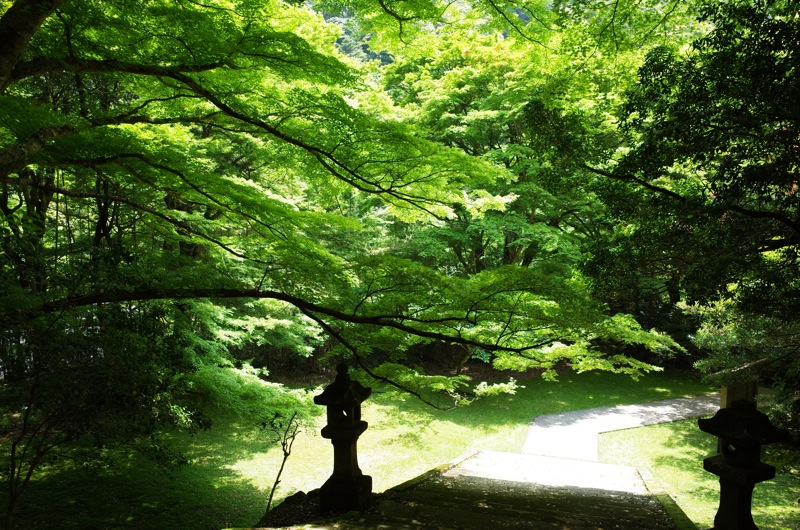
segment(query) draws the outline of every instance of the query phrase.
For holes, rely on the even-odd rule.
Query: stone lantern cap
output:
[[[732,402],[730,407],[719,409],[712,418],[697,420],[700,430],[731,442],[749,445],[763,445],[785,440],[788,435],[787,431],[773,426],[768,417],[756,409],[756,403],[748,400],[738,400]]]
[[[333,383],[327,386],[320,395],[314,397],[314,403],[318,405],[342,407],[353,406],[359,404],[368,398],[371,393],[371,388],[365,387],[359,383],[350,379],[347,365],[343,363],[337,366],[337,375]]]

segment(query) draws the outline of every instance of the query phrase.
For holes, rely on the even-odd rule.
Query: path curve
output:
[[[599,408],[540,416],[533,419],[522,453],[545,456],[594,461],[598,461],[598,437],[600,433],[710,415],[719,410],[720,400],[719,392],[701,396],[672,399],[648,403]]]

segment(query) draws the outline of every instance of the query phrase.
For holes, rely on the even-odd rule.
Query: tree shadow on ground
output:
[[[189,463],[176,468],[166,468],[141,455],[126,449],[116,449],[110,453],[111,460],[104,466],[85,466],[78,462],[62,462],[46,467],[31,483],[15,516],[15,527],[29,529],[45,528],[116,529],[134,528],[138,530],[163,529],[214,529],[250,526],[262,516],[266,508],[268,493],[237,473],[233,467],[239,460],[267,448],[265,440],[259,438],[259,431],[229,424],[195,435],[171,435],[173,446],[188,458]]]
[[[606,453],[606,460],[630,465],[649,470],[660,484],[673,498],[693,521],[702,528],[710,527],[719,505],[719,478],[703,469],[703,460],[716,453],[716,438],[699,430],[696,420],[681,421],[611,433],[603,435],[604,440],[601,444],[601,454]],[[800,517],[800,508],[796,492],[800,490],[800,476],[784,472],[773,479],[756,485],[753,493],[752,512],[756,525],[761,528],[796,528]],[[616,444],[616,448],[609,447],[611,443]]]
[[[136,471],[127,470],[123,473],[97,472],[78,469],[66,470],[35,481],[15,516],[16,528],[34,529],[57,528],[70,529],[161,529],[165,528],[208,529],[218,530],[229,526],[249,526],[262,515],[266,504],[266,496],[257,489],[235,480],[232,471],[219,470],[216,476],[199,476],[186,470],[169,472],[141,462]]]

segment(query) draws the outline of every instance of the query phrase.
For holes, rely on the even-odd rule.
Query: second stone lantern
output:
[[[775,477],[776,468],[761,461],[761,450],[763,445],[788,439],[788,431],[774,427],[766,415],[756,409],[756,402],[744,400],[733,401],[730,407],[721,409],[711,419],[698,419],[698,425],[700,430],[718,437],[720,441],[721,454],[704,459],[704,469],[720,477],[720,501],[719,508],[714,520],[714,530],[758,530],[753,520],[751,510],[753,490],[756,484]]]
[[[357,440],[368,427],[367,422],[361,420],[361,404],[371,393],[371,389],[351,380],[348,373],[348,367],[341,363],[337,368],[337,375],[334,382],[325,388],[321,394],[314,397],[314,403],[327,407],[327,425],[320,431],[323,437],[331,440],[334,450],[334,468],[331,476],[320,489],[320,504],[323,512],[343,512],[355,510],[362,510],[367,506],[372,489],[372,478],[362,473],[357,460]]]

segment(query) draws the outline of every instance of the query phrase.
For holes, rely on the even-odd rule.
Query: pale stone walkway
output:
[[[593,461],[598,461],[598,437],[600,433],[697,417],[712,415],[719,409],[720,399],[718,392],[702,396],[673,399],[641,404],[607,407],[542,416],[534,418],[522,452],[528,454]]]
[[[481,451],[459,462],[443,472],[443,476],[455,477],[468,476],[497,480],[536,484],[542,486],[562,488],[584,488],[620,492],[645,496],[648,492],[637,469],[632,467],[537,455],[488,451]]]

